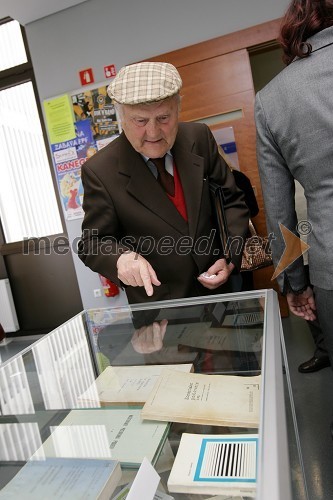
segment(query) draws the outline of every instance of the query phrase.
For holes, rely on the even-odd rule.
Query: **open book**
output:
[[[257,477],[258,434],[216,435],[188,434],[183,433],[179,447],[167,484],[170,492],[234,495],[249,497],[254,497],[255,493]]]
[[[149,395],[158,377],[166,366],[170,369],[180,371],[189,372],[193,370],[193,364],[177,364],[175,365],[150,365],[128,366],[108,366],[99,376],[96,380],[79,398],[79,404],[84,407],[86,403],[92,403],[96,406],[106,406],[118,403],[124,403],[134,405],[143,404]]]
[[[260,386],[261,375],[249,377],[226,375],[213,375],[177,372],[165,369],[159,377],[142,410],[141,415],[143,419],[213,425],[240,427],[259,427]]]
[[[16,475],[0,492],[0,499],[15,500],[22,498],[26,500],[56,500],[61,498],[63,500],[108,500],[116,488],[121,477],[121,469],[118,461],[112,460],[57,458],[49,458],[40,460],[29,460]]]

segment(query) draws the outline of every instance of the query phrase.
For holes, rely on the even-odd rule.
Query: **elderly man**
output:
[[[226,261],[219,248],[210,200],[209,179],[225,187],[226,201],[226,213],[231,237],[238,237],[238,242],[244,238],[248,227],[248,214],[243,195],[236,187],[232,174],[218,152],[215,140],[207,126],[199,123],[178,123],[180,104],[180,90],[182,83],[179,73],[173,65],[161,62],[144,62],[123,67],[107,89],[115,105],[123,128],[121,135],[86,162],[82,169],[85,215],[82,227],[82,236],[79,246],[79,256],[87,266],[125,288],[129,303],[134,303],[197,296],[228,291],[228,277],[240,267],[241,251],[239,244],[232,247],[230,263]]]

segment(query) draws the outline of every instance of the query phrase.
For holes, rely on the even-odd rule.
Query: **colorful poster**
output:
[[[86,160],[113,140],[119,135],[119,127],[115,109],[107,93],[107,84],[93,89],[83,91],[70,96],[66,95],[44,102],[51,145],[52,154],[61,198],[67,220],[81,218],[85,215],[82,207],[83,195],[83,188],[81,180],[81,167]]]
[[[107,85],[81,92],[81,93],[72,95],[73,109],[76,121],[90,119],[92,134],[98,150],[116,137],[119,133],[119,127],[115,109],[107,92]]]
[[[81,166],[86,160],[96,152],[96,148],[93,139],[89,120],[85,120],[75,123],[75,127],[76,137],[71,140],[51,145],[61,199],[64,207],[67,220],[82,218],[84,214],[82,207],[83,193],[83,189],[81,179]]]

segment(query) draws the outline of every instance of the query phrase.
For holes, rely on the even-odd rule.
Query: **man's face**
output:
[[[176,137],[178,126],[179,103],[177,95],[163,101],[149,104],[127,105],[122,105],[122,128],[127,138],[135,150],[147,157],[152,158],[158,158],[164,156],[168,150],[172,148]]]

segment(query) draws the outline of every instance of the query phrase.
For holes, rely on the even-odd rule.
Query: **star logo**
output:
[[[309,245],[280,223],[279,225],[285,244],[285,249],[280,259],[272,277],[271,280],[273,280],[278,276],[290,265],[297,259],[301,256],[309,249]]]

